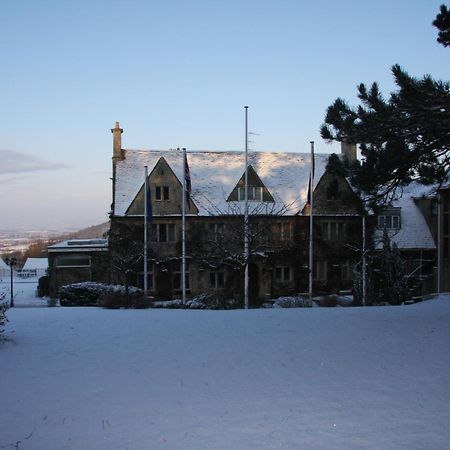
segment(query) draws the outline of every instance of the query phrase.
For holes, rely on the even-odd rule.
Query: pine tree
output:
[[[386,229],[383,231],[383,248],[377,262],[377,273],[375,290],[378,296],[379,300],[395,305],[399,305],[405,300],[407,293],[407,284],[404,269],[404,263],[399,250],[396,244],[391,244],[391,242]]]
[[[440,12],[437,16],[433,23],[434,26],[439,29],[437,41],[446,47],[450,45],[450,12],[445,5],[441,5]]]
[[[342,141],[359,143],[364,159],[360,167],[353,167],[353,183],[369,194],[373,200],[387,202],[395,196],[398,189],[416,179],[426,183],[442,182],[447,176],[450,166],[450,86],[448,82],[434,80],[430,75],[419,79],[412,77],[398,65],[393,65],[392,71],[398,90],[385,99],[382,95],[376,82],[370,88],[363,84],[358,86],[358,94],[361,104],[355,108],[349,106],[344,100],[339,98],[327,109],[325,121],[321,128],[322,137],[329,141]],[[441,13],[449,13],[441,8]]]

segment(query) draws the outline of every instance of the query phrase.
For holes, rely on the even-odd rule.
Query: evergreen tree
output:
[[[359,85],[358,90],[361,103],[357,108],[350,107],[344,100],[339,98],[327,109],[325,121],[321,128],[322,137],[329,141],[333,140],[359,143],[364,160],[361,165],[353,168],[353,182],[375,200],[390,201],[398,189],[417,178],[426,183],[440,182],[444,180],[450,167],[450,86],[448,82],[438,81],[427,75],[421,79],[412,77],[398,65],[393,65],[392,70],[398,90],[390,95],[389,99],[384,99],[376,82],[369,88],[364,84]]]
[[[437,41],[446,47],[450,45],[450,12],[445,5],[441,5],[440,12],[437,16],[433,23],[434,26],[439,29]]]
[[[379,300],[395,305],[399,305],[405,300],[407,293],[407,284],[404,269],[404,264],[399,250],[396,244],[391,244],[386,228],[383,233],[383,248],[377,262],[377,275],[375,285],[375,290],[378,296]]]

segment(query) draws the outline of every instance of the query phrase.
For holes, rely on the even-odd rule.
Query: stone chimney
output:
[[[120,128],[119,121],[115,122],[115,127],[111,129],[111,131],[113,135],[113,159],[118,160],[124,159],[123,158],[122,146],[121,133],[122,135],[124,129]]]
[[[345,159],[346,159],[348,164],[351,165],[357,161],[357,152],[356,143],[350,143],[342,141],[341,144],[341,154],[344,155]]]

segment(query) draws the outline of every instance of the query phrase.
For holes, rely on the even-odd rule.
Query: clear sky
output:
[[[112,128],[117,120],[123,126],[123,148],[162,149],[181,147],[196,150],[242,150],[244,146],[244,105],[248,105],[252,149],[309,152],[309,140],[315,140],[318,153],[339,150],[321,140],[319,131],[326,109],[337,96],[356,104],[356,85],[376,81],[387,96],[394,88],[390,67],[397,62],[416,77],[429,73],[439,79],[450,80],[450,51],[436,43],[437,30],[431,24],[444,0],[339,0],[95,0],[4,0],[1,5],[0,22],[1,69],[0,74],[0,228],[79,228],[106,221],[111,199]]]

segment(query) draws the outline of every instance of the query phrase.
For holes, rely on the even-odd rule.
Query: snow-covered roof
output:
[[[289,215],[297,214],[306,203],[311,159],[310,153],[253,152],[249,152],[248,162],[254,169],[275,200],[275,204],[271,203],[251,202],[250,209],[260,213],[283,212]],[[239,202],[225,202],[245,171],[244,151],[189,151],[188,156],[192,186],[192,198],[199,210],[199,215],[209,215],[226,214],[242,207]],[[124,159],[116,163],[115,215],[123,216],[144,182],[144,166],[148,166],[149,174],[160,158],[164,157],[178,179],[182,180],[182,152],[175,150],[124,150]],[[323,174],[330,154],[315,154],[315,179],[319,180]]]
[[[87,251],[107,251],[108,247],[108,241],[105,239],[71,239],[54,244],[48,247],[48,251],[51,253],[56,252]]]
[[[22,269],[23,270],[43,269],[47,269],[48,267],[48,258],[27,258],[27,259]]]
[[[424,217],[415,200],[426,197],[434,197],[436,186],[424,185],[417,182],[413,182],[404,188],[401,197],[392,202],[392,206],[401,208],[401,229],[389,232],[390,237],[392,242],[395,242],[400,249],[436,249],[435,242],[428,225]],[[378,248],[381,248],[381,244],[382,230],[377,230],[375,236]]]

